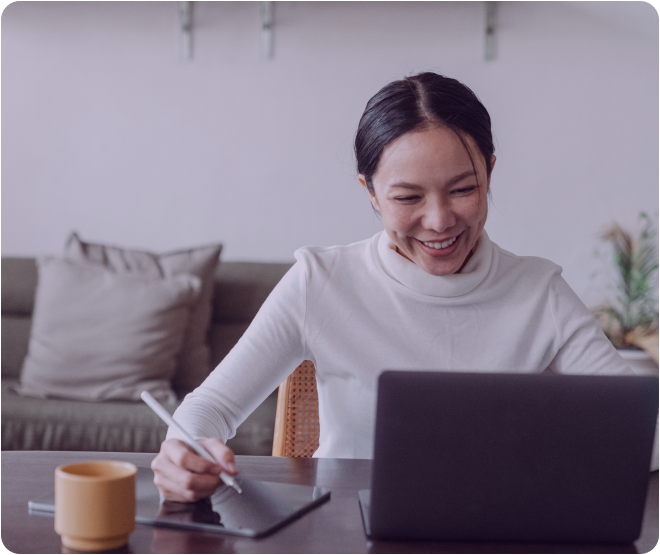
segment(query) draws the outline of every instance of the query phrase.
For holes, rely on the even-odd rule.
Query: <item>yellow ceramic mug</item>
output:
[[[111,461],[90,461],[59,466],[55,472],[55,530],[61,537],[62,543],[65,547],[79,551],[98,551],[111,549],[125,545],[128,541],[128,535],[135,529],[135,478],[137,470],[136,466],[130,463]]]

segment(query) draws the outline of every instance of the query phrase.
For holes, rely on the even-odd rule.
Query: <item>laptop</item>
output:
[[[507,542],[631,543],[640,536],[658,409],[658,377],[627,376],[576,376],[541,374],[386,371],[379,377],[373,468],[371,490],[360,490],[359,496],[365,530],[371,539]]]

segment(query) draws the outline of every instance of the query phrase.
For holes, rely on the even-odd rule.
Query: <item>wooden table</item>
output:
[[[658,540],[658,472],[651,473],[642,534],[634,546],[553,545],[521,544],[485,544],[369,541],[364,532],[356,490],[369,488],[371,463],[365,460],[325,459],[295,459],[267,457],[237,456],[237,463],[243,476],[277,482],[317,485],[331,489],[332,495],[330,500],[274,534],[262,539],[239,538],[212,533],[161,528],[138,524],[127,547],[114,552],[135,553],[362,553],[622,553],[648,552]],[[5,548],[17,553],[62,553],[59,536],[53,531],[53,518],[28,514],[27,501],[53,491],[54,468],[61,464],[93,459],[127,460],[141,467],[148,467],[154,454],[14,451],[2,453],[2,538]]]

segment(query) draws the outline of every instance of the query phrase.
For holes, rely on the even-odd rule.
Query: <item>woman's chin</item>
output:
[[[426,273],[437,276],[444,276],[458,273],[463,266],[467,255],[460,249],[451,256],[444,258],[433,257],[423,252],[416,253],[416,255],[412,261],[423,269]]]
[[[415,263],[427,273],[436,276],[445,276],[457,273],[462,266],[462,262],[458,261],[444,260],[432,259],[434,260],[421,260]]]

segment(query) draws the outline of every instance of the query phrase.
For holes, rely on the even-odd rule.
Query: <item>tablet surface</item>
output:
[[[136,522],[160,526],[202,530],[251,537],[260,537],[271,533],[330,498],[330,490],[317,487],[269,482],[239,478],[243,493],[239,494],[232,487],[220,486],[212,496],[193,503],[185,503],[166,501],[161,502],[158,491],[153,482],[153,471],[148,468],[138,468],[136,479]],[[54,493],[28,502],[29,513],[54,515]]]

